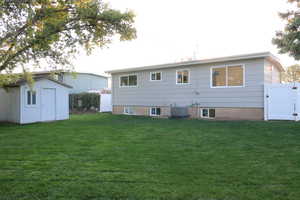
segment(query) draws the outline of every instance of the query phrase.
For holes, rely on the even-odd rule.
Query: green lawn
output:
[[[300,123],[290,122],[232,122],[189,120],[150,119],[150,118],[127,116],[115,116],[107,114],[72,116],[71,120],[52,123],[44,123],[21,126],[8,124],[0,124],[0,199],[32,200],[39,199],[137,199],[183,199],[218,200],[300,200]]]

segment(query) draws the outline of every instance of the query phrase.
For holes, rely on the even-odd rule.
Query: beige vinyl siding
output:
[[[198,104],[203,107],[238,107],[261,108],[263,107],[263,95],[264,73],[264,59],[254,59],[250,60],[231,62],[210,64],[206,64],[195,66],[178,67],[156,70],[162,72],[162,81],[154,82],[149,80],[151,70],[131,72],[132,73],[126,73],[112,74],[112,83],[113,105],[159,106],[167,106],[171,105],[186,106],[194,104]],[[238,64],[244,64],[245,68],[245,87],[231,88],[211,88],[211,67],[226,65],[235,65]],[[120,88],[119,77],[127,74],[137,74],[138,86],[133,88]],[[182,69],[187,69],[190,71],[189,84],[180,85],[176,83],[176,70],[180,70]]]

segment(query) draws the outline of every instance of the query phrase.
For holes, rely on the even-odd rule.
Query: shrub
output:
[[[94,93],[81,93],[77,94],[70,94],[69,97],[69,105],[70,111],[71,113],[82,112],[95,112],[99,111],[100,105],[100,94]]]

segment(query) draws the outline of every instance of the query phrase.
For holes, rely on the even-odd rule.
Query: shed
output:
[[[51,121],[60,120],[64,120],[69,119],[69,89],[73,87],[50,78],[40,77],[38,78],[34,78],[35,82],[31,89],[25,80],[20,80],[14,84],[8,85],[4,88],[0,88],[0,121],[12,122],[21,124],[25,124],[39,122]]]

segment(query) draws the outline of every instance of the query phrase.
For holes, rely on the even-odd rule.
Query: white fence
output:
[[[100,108],[100,112],[112,112],[112,103],[111,94],[101,94]]]
[[[264,114],[265,120],[292,120],[299,121],[300,119],[300,84],[298,83],[294,83],[290,84],[278,84],[266,85],[265,88],[265,97]]]

